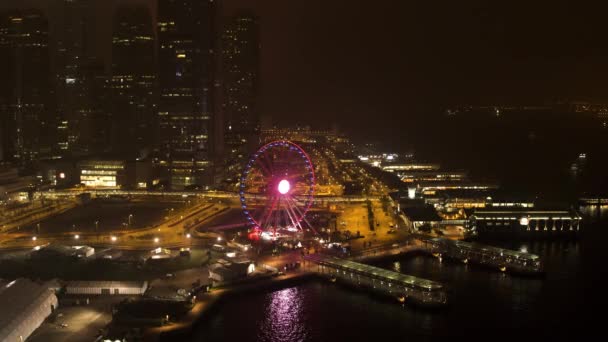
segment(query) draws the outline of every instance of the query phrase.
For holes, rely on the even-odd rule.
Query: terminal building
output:
[[[0,341],[25,341],[44,321],[58,306],[58,300],[54,291],[45,284],[40,284],[24,278],[20,278],[13,281],[5,281],[0,279],[0,315]]]
[[[385,171],[391,172],[410,171],[436,171],[440,169],[440,165],[435,163],[415,163],[411,162],[413,163],[392,164],[381,167]]]
[[[430,182],[443,182],[447,181],[452,182],[461,182],[467,180],[468,176],[467,172],[461,171],[447,171],[414,170],[410,171],[405,171],[397,172],[397,174],[403,182],[407,183]]]
[[[509,233],[509,234],[516,233],[528,235],[543,234],[553,234],[576,233],[580,230],[582,217],[576,212],[572,210],[540,210],[524,208],[494,208],[475,210],[470,217],[470,225],[472,233],[476,234]]]

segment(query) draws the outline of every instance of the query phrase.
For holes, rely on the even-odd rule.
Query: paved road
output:
[[[100,329],[104,328],[112,320],[111,313],[111,306],[126,298],[125,296],[108,296],[98,297],[92,296],[88,305],[72,305],[76,297],[68,298],[62,301],[56,312],[60,316],[52,323],[49,319],[45,322],[28,338],[28,342],[87,342],[94,341]],[[78,297],[84,304],[85,297]],[[62,323],[67,324],[66,328],[61,326]]]

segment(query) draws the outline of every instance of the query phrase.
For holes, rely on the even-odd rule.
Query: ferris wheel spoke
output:
[[[300,214],[301,220],[305,222],[308,226],[309,227],[313,230],[315,234],[317,234],[316,230],[314,228],[307,219],[305,214],[307,213],[303,212],[302,212],[299,206],[294,206],[295,210]]]
[[[292,224],[294,228],[300,228],[300,231],[302,228],[301,223],[301,219],[298,216],[296,212],[297,206],[295,206],[294,207],[293,202],[289,201],[289,210],[288,212],[291,218]]]
[[[293,215],[293,221],[295,222],[299,222],[301,217],[303,217],[297,203],[291,196],[286,196],[287,201],[289,205],[290,210]]]
[[[277,170],[276,171],[275,164],[274,155],[267,150],[264,153],[264,159],[267,164],[268,167],[272,174],[273,175],[275,174]]]
[[[263,211],[262,219],[263,218],[262,222],[260,222],[260,225],[267,224],[272,214],[276,207],[278,201],[278,197],[274,197],[272,200],[270,207],[270,209],[266,211],[267,210]]]
[[[262,161],[262,158],[258,158],[255,160],[258,165],[260,165],[260,169],[262,172],[262,174],[268,177],[271,177],[273,173],[272,172],[269,166],[265,164],[266,163]]]

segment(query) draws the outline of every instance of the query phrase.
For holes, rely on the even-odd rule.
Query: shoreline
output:
[[[214,312],[218,308],[218,304],[224,301],[243,294],[254,292],[262,292],[273,291],[298,285],[319,278],[316,273],[308,271],[299,271],[274,278],[265,279],[250,283],[238,284],[231,287],[222,287],[212,290],[208,293],[204,293],[197,301],[193,308],[182,318],[178,321],[166,326],[148,328],[144,330],[144,341],[172,341],[187,336],[191,336],[197,326],[205,322]]]
[[[170,341],[179,340],[192,335],[198,325],[203,324],[207,319],[211,318],[215,311],[222,302],[247,293],[258,292],[270,292],[303,284],[310,281],[326,279],[321,275],[315,272],[301,269],[281,276],[263,279],[253,282],[236,284],[232,286],[220,287],[203,294],[197,301],[193,308],[181,319],[169,325],[144,329],[143,340],[156,342],[163,341]],[[371,256],[370,260],[377,261],[384,258],[408,255],[421,255],[426,254],[419,248],[413,248],[397,254],[386,254],[375,256]],[[353,290],[358,290],[355,286]],[[365,261],[369,262],[367,257]]]

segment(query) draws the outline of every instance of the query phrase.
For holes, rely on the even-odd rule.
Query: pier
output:
[[[395,297],[402,302],[412,302],[419,305],[431,307],[445,305],[447,302],[447,296],[444,287],[440,283],[364,264],[359,263],[349,260],[321,254],[313,254],[305,256],[305,260],[317,265],[316,272],[326,277],[333,281],[338,280],[357,287],[364,287],[383,294]]]
[[[531,274],[543,273],[542,263],[539,256],[533,254],[479,244],[440,238],[434,238],[423,236],[417,236],[417,239],[423,244],[426,251],[441,259],[444,257],[455,259],[466,263],[470,262],[495,268],[503,272],[509,272]]]
[[[481,244],[428,236],[420,234],[412,234],[406,239],[398,243],[380,245],[365,249],[353,254],[349,255],[348,259],[355,261],[364,262],[378,258],[396,256],[410,252],[422,252],[433,255],[441,260],[443,258],[451,258],[466,263],[470,263],[488,266],[499,271],[524,274],[538,274],[543,272],[543,267],[539,256],[530,253],[494,247]]]

